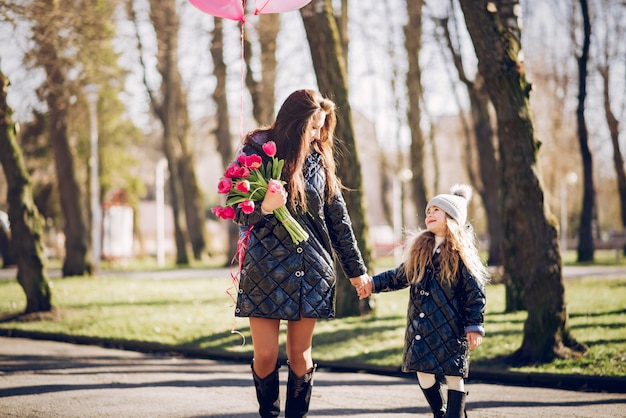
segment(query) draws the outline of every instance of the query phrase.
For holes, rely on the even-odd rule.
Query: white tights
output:
[[[465,392],[464,385],[464,379],[460,376],[445,376],[447,386],[449,390],[453,390],[461,392]],[[424,389],[427,389],[435,385],[436,381],[435,375],[429,373],[417,372],[417,376],[420,387]]]

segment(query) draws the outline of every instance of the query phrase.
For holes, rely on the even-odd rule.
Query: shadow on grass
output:
[[[581,313],[570,313],[569,316],[571,320],[571,318],[590,317],[600,317],[613,315],[617,315],[626,314],[626,308],[624,308],[624,309],[612,311],[603,312]]]
[[[20,322],[22,323],[27,322],[50,321],[54,321],[62,319],[65,313],[63,309],[57,308],[53,308],[52,310],[43,312],[37,312],[27,313],[21,312],[8,314],[0,316],[0,323]]]

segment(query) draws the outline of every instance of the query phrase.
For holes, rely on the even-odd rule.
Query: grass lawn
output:
[[[55,311],[53,315],[45,315],[21,321],[9,320],[0,321],[0,329],[13,329],[132,341],[155,342],[168,345],[221,350],[226,352],[251,353],[252,347],[247,320],[233,317],[233,302],[227,292],[232,286],[230,278],[161,280],[99,277],[56,279],[51,281]],[[498,359],[515,351],[521,344],[525,312],[504,314],[504,285],[490,284],[487,289],[488,305],[486,319],[487,336],[482,346],[472,352],[472,364],[515,371],[618,376],[626,377],[626,279],[589,278],[565,280],[571,328],[575,337],[589,346],[589,352],[580,360],[558,360],[549,364],[520,368],[509,368]],[[376,312],[366,317],[319,321],[314,336],[314,359],[326,361],[338,360],[397,367],[401,364],[408,290],[374,295]],[[22,288],[13,280],[0,281],[0,319],[22,312],[26,304]],[[281,344],[284,353],[284,332],[281,332]]]

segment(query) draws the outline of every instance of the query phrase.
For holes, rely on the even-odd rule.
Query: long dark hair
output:
[[[298,207],[305,212],[307,208],[305,190],[305,183],[302,169],[308,154],[312,149],[320,153],[323,159],[326,176],[325,192],[328,201],[335,195],[337,180],[335,173],[336,167],[333,155],[334,135],[337,119],[334,102],[322,96],[319,92],[308,89],[296,91],[289,95],[282,105],[273,124],[267,131],[268,137],[277,144],[277,158],[284,159],[285,163],[282,173],[282,178],[286,183],[286,189],[288,193],[288,206],[292,209]],[[306,141],[304,135],[313,118],[319,112],[324,112],[326,116],[324,124],[320,131],[320,139],[310,143]]]

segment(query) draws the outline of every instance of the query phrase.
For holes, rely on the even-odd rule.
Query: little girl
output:
[[[408,242],[405,260],[400,266],[369,278],[356,289],[361,299],[373,293],[398,290],[411,286],[402,370],[406,372],[417,372],[418,382],[435,417],[461,417],[465,412],[465,392],[463,379],[467,377],[469,369],[469,350],[481,345],[484,334],[483,317],[486,302],[484,286],[488,279],[488,272],[479,257],[474,234],[470,225],[466,223],[468,202],[473,190],[467,185],[454,185],[450,194],[439,194],[428,202],[426,210],[426,230],[418,233]],[[447,408],[444,403],[441,388],[443,380],[448,385]]]

